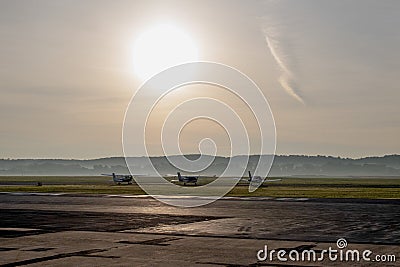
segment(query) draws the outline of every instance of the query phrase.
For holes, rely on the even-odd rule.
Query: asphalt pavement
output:
[[[20,194],[1,193],[0,198],[0,266],[400,266],[400,200],[316,199],[298,198],[226,198],[205,206],[194,208],[180,208],[166,205],[150,197],[140,196],[87,195],[71,194]],[[372,255],[368,261],[363,259],[359,261],[332,260],[324,256],[323,251],[331,247],[338,250],[338,239],[347,241],[346,247],[342,249],[345,254],[347,249],[363,251],[371,249]],[[296,251],[301,254],[304,250],[313,250],[321,260],[282,260],[275,258],[262,259],[265,249],[279,251]],[[394,255],[398,261],[378,262],[375,255],[388,257]]]

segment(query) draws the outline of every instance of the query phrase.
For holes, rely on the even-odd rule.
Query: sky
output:
[[[268,101],[276,124],[276,154],[331,155],[345,157],[358,157],[400,153],[400,104],[399,76],[400,72],[400,2],[396,0],[364,0],[342,1],[319,0],[279,1],[164,1],[40,0],[36,1],[2,0],[0,6],[0,158],[92,158],[122,155],[122,130],[125,112],[131,98],[144,81],[135,71],[134,46],[141,35],[156,25],[172,24],[186,34],[195,45],[198,60],[217,62],[231,66],[243,72],[257,84]],[[160,125],[162,117],[179,104],[179,100],[197,96],[210,96],[226,101],[243,116],[251,136],[257,146],[257,135],[252,133],[256,126],[242,103],[218,89],[204,86],[194,86],[174,92],[169,101],[161,103],[154,123]],[[210,125],[210,121],[198,121],[182,132],[181,146],[184,153],[198,153],[198,140],[214,136],[220,155],[229,155],[229,145],[223,127]],[[150,135],[151,143],[158,143],[159,137]],[[153,154],[160,155],[162,151],[154,149]]]

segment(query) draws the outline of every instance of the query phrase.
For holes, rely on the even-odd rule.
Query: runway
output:
[[[0,266],[160,266],[338,266],[342,266],[344,262],[333,262],[326,259],[318,262],[290,261],[259,261],[256,253],[267,245],[270,249],[302,250],[311,248],[320,251],[330,246],[336,247],[336,241],[340,238],[345,238],[352,249],[368,249],[377,254],[393,254],[400,258],[400,200],[309,199],[271,198],[228,198],[220,200],[209,205],[196,208],[180,208],[168,206],[148,197],[93,196],[74,194],[48,195],[43,194],[0,194]],[[363,266],[375,266],[376,262],[362,262]],[[392,262],[386,262],[383,266],[400,266]]]

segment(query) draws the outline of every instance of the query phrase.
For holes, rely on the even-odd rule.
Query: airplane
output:
[[[111,174],[103,174],[101,175],[107,176],[111,176],[113,179],[114,183],[118,184],[119,186],[122,183],[126,182],[128,184],[132,184],[133,177],[132,175],[118,174],[113,173]]]
[[[185,186],[188,183],[194,183],[194,185],[197,185],[197,182],[199,178],[199,176],[182,176],[180,172],[177,172],[178,178],[178,180],[172,180],[172,182],[183,182]]]
[[[252,175],[250,171],[248,171],[249,175],[248,182],[251,183],[261,184],[262,182],[275,182],[283,180],[281,179],[266,179],[263,181],[263,179],[259,176],[252,176]]]

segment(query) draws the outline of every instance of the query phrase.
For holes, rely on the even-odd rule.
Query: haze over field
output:
[[[283,176],[332,177],[365,176],[393,176],[400,177],[400,155],[390,155],[392,156],[362,158],[358,159],[340,158],[321,156],[276,156],[269,176]],[[129,173],[124,158],[118,157],[112,158],[105,158],[86,160],[64,160],[50,159],[32,160],[28,159],[24,160],[0,160],[0,175],[16,175],[14,176],[26,175],[99,175],[103,173]],[[151,157],[152,163],[161,175],[176,175],[177,169],[164,157]],[[217,157],[212,162],[211,166],[205,170],[200,173],[212,176],[221,174],[228,164],[229,158],[221,157]],[[144,157],[130,158],[130,162],[134,174],[143,174],[152,173],[152,168],[145,159]],[[254,172],[259,156],[251,156],[246,169]],[[198,158],[198,155],[189,155],[188,158],[193,160]],[[179,160],[177,162],[182,161],[181,156],[172,156]],[[240,170],[240,166],[233,167]],[[192,166],[197,166],[195,161]]]
[[[353,1],[310,0],[298,1],[114,1],[92,0],[77,1],[57,0],[25,1],[1,0],[0,8],[0,158],[96,158],[122,155],[121,134],[124,115],[129,100],[147,75],[153,71],[153,64],[146,70],[143,62],[156,61],[168,54],[146,49],[153,46],[171,44],[171,49],[177,49],[174,39],[185,40],[184,60],[216,61],[233,66],[246,74],[258,84],[271,105],[277,128],[277,154],[331,155],[345,157],[359,157],[396,154],[400,153],[400,104],[399,76],[400,66],[400,1],[357,0]],[[229,155],[230,148],[222,129],[199,123],[187,129],[181,143],[183,153],[199,153],[196,140],[210,134],[218,145],[218,155]],[[214,88],[192,87],[189,91],[175,95],[159,111],[162,115],[186,96],[201,94],[225,100],[242,114],[244,121],[249,121],[249,116],[238,100]],[[145,43],[139,47],[138,43],[148,32],[153,33]],[[172,37],[162,32],[173,24]],[[150,143],[160,142],[156,137],[151,137]],[[250,129],[250,139],[257,139]],[[138,54],[146,57],[138,62]],[[155,151],[153,155],[162,155],[161,151]]]

